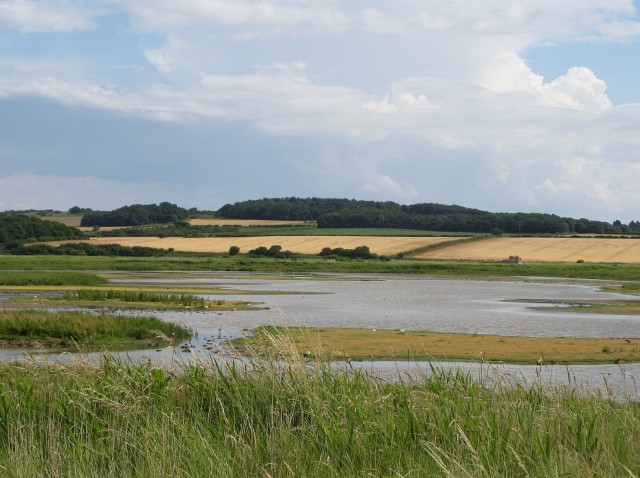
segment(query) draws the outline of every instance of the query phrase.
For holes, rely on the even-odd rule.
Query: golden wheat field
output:
[[[415,257],[426,259],[479,260],[501,261],[506,259],[510,256],[519,256],[524,262],[575,262],[579,260],[590,262],[640,263],[640,239],[564,237],[560,238],[512,238],[504,237],[468,242],[425,252]]]
[[[177,251],[194,252],[227,252],[231,246],[238,246],[241,253],[245,253],[252,249],[263,246],[268,248],[273,245],[280,245],[283,250],[289,250],[296,253],[311,254],[317,254],[325,247],[335,248],[339,247],[350,249],[364,245],[368,246],[371,252],[382,255],[390,255],[408,251],[422,247],[447,241],[452,239],[445,237],[391,237],[369,236],[256,236],[254,237],[239,237],[189,238],[169,237],[165,238],[149,237],[93,238],[83,241],[58,241],[46,243],[55,246],[70,242],[83,242],[95,245],[104,244],[118,244],[131,247],[138,246],[168,249],[172,248]]]

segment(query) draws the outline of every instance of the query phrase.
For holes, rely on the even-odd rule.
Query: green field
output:
[[[147,257],[143,258],[68,256],[0,256],[0,270],[20,270],[31,271],[54,270],[71,270],[174,271],[249,271],[352,273],[381,273],[429,275],[447,277],[491,278],[546,277],[611,280],[616,281],[640,281],[640,265],[632,264],[602,264],[586,263],[581,264],[539,263],[513,264],[451,261],[397,260],[343,260],[331,261],[318,258],[284,259],[260,258],[250,258],[245,256],[223,257],[213,254],[185,255],[166,257]]]
[[[421,230],[405,229],[375,228],[318,228],[314,226],[290,227],[281,227],[273,226],[265,227],[245,226],[238,229],[238,235],[247,236],[270,235],[291,235],[296,236],[300,235],[321,236],[386,236],[390,237],[421,236],[472,236],[475,234],[454,232],[430,231]]]
[[[9,271],[0,271],[0,286],[83,286],[91,286],[104,285],[108,282],[106,279],[94,274],[73,272],[56,272],[34,271],[25,272]]]

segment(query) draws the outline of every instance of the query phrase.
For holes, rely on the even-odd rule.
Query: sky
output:
[[[0,0],[0,210],[89,208],[108,211],[125,205],[166,202],[213,211],[227,203],[266,197],[331,197],[418,203],[454,204],[497,212],[538,212],[613,222],[640,221],[640,0],[352,0]]]

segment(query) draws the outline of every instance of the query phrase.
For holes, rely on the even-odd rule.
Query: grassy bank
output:
[[[359,373],[333,370],[321,365],[311,370],[295,362],[283,369],[271,364],[256,366],[247,371],[204,364],[188,366],[174,374],[147,364],[127,365],[107,360],[98,368],[86,365],[46,367],[29,364],[0,365],[0,470],[7,477],[181,477],[204,476],[229,477],[358,477],[381,476],[397,477],[596,476],[637,476],[640,472],[640,412],[638,403],[613,401],[601,396],[583,397],[571,391],[547,390],[541,384],[518,385],[511,383],[485,386],[463,373],[437,371],[412,383],[388,382]]]
[[[598,339],[576,338],[549,338],[449,333],[437,333],[425,331],[412,331],[335,328],[260,327],[254,330],[254,335],[235,342],[241,351],[266,357],[280,349],[273,346],[283,341],[292,344],[297,355],[309,354],[327,360],[349,358],[355,360],[462,360],[522,363],[611,363],[615,361],[640,362],[640,338],[629,339],[611,338]]]
[[[163,321],[154,317],[146,317],[105,314],[96,315],[84,312],[71,311],[51,312],[36,310],[0,310],[0,346],[31,346],[38,345],[48,347],[89,347],[104,346],[109,348],[140,346],[171,341],[172,337],[176,340],[191,338],[192,331],[177,324]]]
[[[506,264],[498,263],[429,261],[419,260],[343,260],[331,261],[318,258],[290,259],[251,258],[244,256],[222,257],[211,254],[204,255],[185,255],[170,257],[127,258],[123,257],[35,256],[0,256],[0,270],[111,270],[134,271],[246,271],[355,273],[382,273],[431,275],[447,277],[495,278],[516,277],[548,277],[640,281],[640,265],[626,264],[571,264],[549,263]]]
[[[73,286],[92,286],[103,285],[107,283],[107,279],[94,274],[73,272],[54,272],[32,271],[27,272],[7,271],[0,271],[0,286],[64,286],[68,285]]]

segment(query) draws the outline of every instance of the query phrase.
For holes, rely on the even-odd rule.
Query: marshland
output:
[[[105,249],[71,248],[67,255],[0,255],[0,338],[7,347],[0,354],[0,467],[9,476],[636,476],[640,473],[639,436],[640,318],[637,313],[640,267],[632,261],[612,263],[568,262],[425,260],[417,256],[491,244],[497,238],[469,237],[383,238],[336,236],[330,241],[317,234],[285,240],[275,249],[269,235],[247,244],[264,246],[264,251],[323,246],[333,249],[329,258],[298,251],[283,257],[260,257],[247,252],[241,237],[226,238],[222,249],[243,244],[232,252],[177,252],[173,246],[164,250],[104,245]],[[333,251],[368,243],[378,247],[368,260],[334,256]],[[520,255],[514,242],[508,252]],[[294,227],[312,230],[307,223]]]

